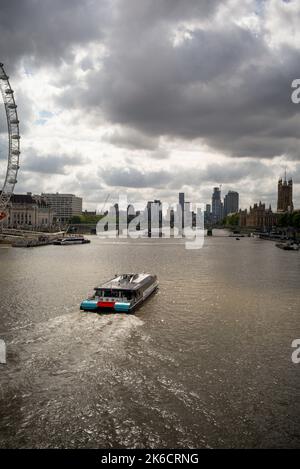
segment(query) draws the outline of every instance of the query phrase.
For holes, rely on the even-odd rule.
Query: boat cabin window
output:
[[[124,291],[116,290],[112,290],[96,289],[95,292],[95,296],[97,297],[110,298],[125,298],[128,300],[132,300],[136,295],[137,294],[131,291],[122,290]]]
[[[104,297],[119,298],[119,291],[111,290],[104,290],[103,294],[103,298]]]
[[[95,293],[95,295],[99,297],[110,298],[119,298],[120,294],[121,293],[117,290],[105,290],[97,289]]]
[[[122,291],[122,296],[126,298],[127,300],[131,300],[133,297],[133,292],[129,291],[124,291],[123,293]]]

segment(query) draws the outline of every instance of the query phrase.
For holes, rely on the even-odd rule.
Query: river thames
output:
[[[184,241],[175,239],[104,241],[92,236],[92,244],[79,246],[50,246],[28,249],[0,247],[0,267],[1,317],[0,336],[7,344],[7,365],[0,365],[0,446],[18,448],[78,447],[93,448],[149,448],[300,447],[300,366],[292,363],[292,341],[300,336],[300,252],[280,251],[272,242],[249,238],[240,239],[214,236],[206,239],[202,250],[185,250]],[[145,271],[157,274],[161,287],[134,315],[82,313],[78,305],[97,284],[119,273]]]

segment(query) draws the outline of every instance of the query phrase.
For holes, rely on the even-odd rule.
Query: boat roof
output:
[[[148,273],[128,273],[119,275],[112,279],[102,284],[94,289],[99,289],[101,288],[106,289],[129,290],[136,290],[146,283],[151,275]]]

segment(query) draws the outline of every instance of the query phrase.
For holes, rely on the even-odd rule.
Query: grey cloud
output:
[[[251,33],[233,25],[230,29],[217,32],[198,31],[187,44],[174,49],[167,43],[162,46],[154,40],[150,47],[146,45],[141,53],[135,54],[129,51],[125,52],[125,60],[119,61],[118,51],[107,60],[99,90],[102,99],[101,104],[111,122],[126,123],[150,135],[170,135],[187,139],[202,138],[211,146],[235,156],[273,157],[288,151],[294,155],[299,141],[299,131],[292,135],[286,127],[286,119],[299,119],[299,110],[290,102],[290,84],[295,72],[290,61],[281,56],[271,55],[263,42],[254,37]],[[299,63],[299,52],[293,54],[295,63]]]
[[[103,140],[114,145],[118,147],[136,150],[137,149],[155,150],[158,145],[158,139],[143,134],[134,129],[126,128],[121,128],[123,129],[113,131],[104,135]]]
[[[148,38],[151,42],[151,36],[149,37],[148,32],[157,32],[161,28],[167,29],[169,27],[185,21],[209,19],[218,8],[220,4],[219,0],[146,0],[131,0],[130,3],[126,0],[119,0],[117,3],[117,19],[114,25],[114,34],[112,42],[116,42],[125,39],[136,46],[136,39],[141,39]]]
[[[67,174],[67,167],[72,166],[82,165],[87,161],[79,155],[75,155],[71,156],[63,154],[57,155],[44,155],[42,156],[38,155],[34,149],[25,152],[29,155],[25,157],[22,166],[22,170],[46,174],[54,174],[63,175]]]
[[[159,148],[155,151],[151,151],[153,152],[149,153],[150,158],[151,158],[158,160],[162,160],[167,159],[170,157],[170,153],[166,150],[161,148]]]
[[[80,65],[81,69],[84,71],[85,71],[89,70],[93,68],[93,62],[91,58],[89,57],[85,57],[81,60]]]
[[[195,187],[199,187],[203,184],[210,183],[214,185],[222,183],[234,185],[249,178],[263,179],[272,176],[277,177],[273,173],[272,168],[260,161],[241,161],[231,162],[225,173],[223,164],[210,164],[202,170],[193,168],[180,168],[170,165],[168,170],[157,171],[152,170],[145,172],[129,165],[125,168],[113,168],[100,171],[99,174],[107,185],[134,188],[163,187],[166,189],[178,190],[186,185]]]
[[[3,134],[0,134],[0,160],[6,160],[8,155],[8,142],[7,137],[4,132]]]
[[[106,184],[110,186],[116,186],[134,188],[159,187],[164,184],[168,183],[170,175],[164,171],[151,171],[143,172],[138,169],[128,167],[130,168],[113,168],[105,170],[105,172],[101,173],[103,179]]]
[[[37,67],[43,64],[58,63],[62,60],[72,60],[72,46],[85,43],[102,37],[104,24],[109,22],[110,9],[107,0],[99,2],[95,0],[84,1],[80,0],[44,0],[40,1],[30,0],[1,0],[0,7],[0,25],[1,35],[0,56],[4,62],[12,66],[21,58],[27,57],[27,63],[36,63]]]
[[[87,91],[77,88],[67,90],[61,101],[69,106],[95,108],[101,108],[105,117],[113,123],[127,126],[152,138],[171,136],[189,140],[201,138],[210,146],[228,155],[239,157],[274,157],[284,153],[295,159],[299,158],[298,148],[300,141],[300,108],[291,103],[291,80],[297,76],[300,53],[297,49],[285,46],[278,50],[271,50],[262,36],[256,36],[249,30],[238,26],[229,20],[225,25],[203,29],[199,28],[190,33],[189,39],[174,47],[171,41],[171,31],[177,21],[195,15],[196,2],[187,2],[182,13],[183,2],[176,2],[177,8],[168,16],[163,13],[159,16],[156,8],[151,9],[149,1],[143,0],[135,10],[131,4],[126,11],[122,10],[118,22],[112,25],[106,44],[110,52],[102,62],[101,71],[92,70],[87,79]],[[204,14],[212,14],[216,5],[210,10],[204,1]],[[161,2],[163,11],[169,3]],[[121,146],[125,143],[119,138]]]
[[[169,187],[174,189],[182,187],[186,184],[195,187],[209,183],[213,186],[221,184],[228,184],[233,186],[247,180],[259,180],[268,179],[273,176],[276,181],[276,175],[274,175],[272,167],[258,160],[240,160],[232,161],[226,166],[226,172],[224,169],[224,164],[210,163],[203,169],[196,170],[188,168],[174,171],[170,171],[169,180]]]
[[[0,97],[1,100],[0,105],[0,135],[7,134],[7,124],[6,119],[5,110],[4,106],[2,102],[2,98]]]
[[[157,1],[149,0],[130,0],[130,8],[127,1],[127,0],[121,0],[119,3],[120,7],[121,19],[127,19],[131,25],[138,20],[139,24],[147,25],[156,21],[162,21],[173,22],[193,19],[198,18],[210,17],[210,16],[220,4],[219,0],[191,0],[161,0]]]
[[[272,177],[273,173],[272,168],[268,165],[258,160],[252,161],[246,161],[232,162],[226,167],[226,171],[224,171],[224,164],[209,164],[203,172],[202,176],[204,181],[207,181],[215,184],[220,183],[229,184],[233,184],[244,180],[251,179],[261,179],[268,178]]]
[[[165,135],[178,137],[189,140],[199,138],[223,153],[239,157],[273,157],[284,153],[295,160],[299,158],[299,107],[292,104],[290,98],[290,82],[297,76],[300,51],[285,46],[280,50],[270,50],[262,36],[257,36],[228,20],[225,25],[214,24],[214,15],[220,5],[218,1],[176,0],[162,0],[158,2],[147,0],[113,0],[104,2],[71,0],[47,0],[37,3],[32,0],[3,0],[0,7],[0,25],[3,41],[2,55],[14,62],[22,57],[33,58],[37,64],[43,65],[63,59],[72,63],[72,47],[94,41],[103,41],[108,51],[106,57],[99,60],[96,69],[90,57],[83,58],[78,66],[88,71],[86,83],[78,83],[74,74],[62,77],[58,68],[57,83],[61,88],[60,105],[79,108],[83,113],[86,107],[95,112],[100,109],[106,119],[126,128],[107,137],[110,142],[121,147],[154,149],[158,138]],[[194,21],[208,19],[212,25],[190,31],[190,38],[174,47],[171,40],[173,29],[184,21]]]

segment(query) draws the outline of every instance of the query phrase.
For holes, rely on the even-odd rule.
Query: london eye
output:
[[[20,144],[19,123],[17,111],[17,106],[14,97],[14,92],[10,85],[9,78],[6,73],[3,64],[0,62],[0,83],[1,93],[5,111],[7,124],[7,140],[8,144],[7,151],[7,164],[4,181],[2,187],[0,182],[0,221],[6,217],[6,213],[7,207],[14,190],[15,185],[17,182],[17,175],[19,168]]]

